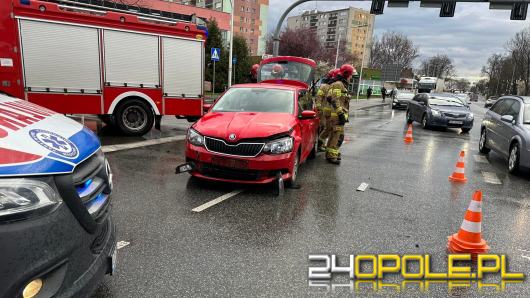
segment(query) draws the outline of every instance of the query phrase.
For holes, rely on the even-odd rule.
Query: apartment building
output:
[[[265,53],[265,47],[267,32],[267,24],[269,0],[232,0],[234,3],[234,34],[242,36],[246,39],[252,55],[261,55]],[[154,5],[159,6],[163,3],[176,3],[190,7],[210,10],[216,12],[231,13],[231,0],[139,0],[150,6]],[[225,30],[223,37],[229,39],[229,30],[226,29],[226,19],[223,15],[222,20],[217,19],[218,23],[222,23],[221,29]],[[211,17],[218,17],[215,14]]]
[[[370,57],[370,45],[372,41],[375,21],[375,16],[362,9],[351,7],[349,8],[330,11],[317,11],[319,10],[306,11],[300,15],[289,17],[287,21],[287,27],[291,29],[309,28],[313,30],[324,47],[335,50],[340,39],[340,47],[345,46],[350,52],[358,57],[363,57],[364,65],[368,64]]]

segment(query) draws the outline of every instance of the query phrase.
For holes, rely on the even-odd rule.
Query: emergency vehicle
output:
[[[114,125],[127,135],[142,135],[150,130],[158,117],[164,115],[175,115],[181,118],[196,119],[202,115],[204,65],[204,44],[207,29],[190,21],[180,21],[175,14],[155,11],[156,15],[145,13],[139,8],[136,12],[125,11],[65,0],[2,0],[0,6],[0,92],[23,99],[63,114],[96,114],[106,123]]]
[[[111,215],[112,173],[96,135],[80,124],[62,115],[20,99],[0,95],[0,297],[88,297],[106,273],[113,273],[116,263],[116,243]]]

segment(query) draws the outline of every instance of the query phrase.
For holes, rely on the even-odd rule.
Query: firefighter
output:
[[[284,77],[285,71],[283,67],[279,64],[275,64],[272,69],[271,74],[275,79],[281,79]]]
[[[346,64],[340,67],[340,72],[334,82],[330,86],[328,99],[332,109],[330,125],[331,127],[331,133],[328,140],[326,148],[326,158],[328,162],[335,164],[340,164],[340,153],[339,149],[344,139],[344,126],[348,120],[349,106],[350,97],[347,91],[348,82],[355,72],[355,68],[351,64]]]
[[[258,77],[259,64],[254,64],[251,68],[250,76],[252,84],[253,83],[257,83]]]
[[[325,145],[326,141],[330,134],[330,128],[331,107],[328,100],[330,84],[332,84],[338,69],[331,69],[328,73],[323,79],[316,97],[316,106],[319,113],[320,121],[320,125],[318,145],[318,150],[323,153],[326,149]]]

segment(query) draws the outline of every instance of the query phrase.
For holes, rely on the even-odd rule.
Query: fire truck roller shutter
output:
[[[142,83],[144,87],[154,87],[160,85],[159,74],[159,45],[158,36],[109,30],[104,30],[106,82],[113,86],[124,86],[125,83],[128,86],[140,86]]]
[[[21,41],[24,61],[25,86],[33,91],[46,91],[46,87],[51,91],[64,92],[64,88],[69,92],[79,92],[82,88],[85,93],[95,93],[101,89],[100,75],[99,44],[98,29],[36,21],[20,20]]]
[[[184,94],[186,98],[197,98],[202,95],[203,73],[203,58],[204,48],[201,41],[181,39],[170,38],[162,37],[163,50],[163,54],[164,88],[163,92],[169,96],[178,97]]]

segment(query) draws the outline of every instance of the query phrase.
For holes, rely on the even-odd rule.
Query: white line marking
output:
[[[204,210],[222,202],[234,196],[235,196],[244,191],[245,190],[236,190],[229,193],[223,195],[217,198],[199,206],[191,210],[194,212],[199,212],[204,211]]]
[[[521,257],[526,259],[529,260],[530,260],[530,257],[529,256],[521,255]]]
[[[475,162],[480,163],[489,163],[489,162],[486,158],[485,156],[481,155],[474,155],[474,158]]]
[[[502,183],[494,172],[482,172],[483,177],[486,183],[499,185],[502,184]]]
[[[522,249],[518,249],[519,251],[526,252],[530,253],[530,251]]]
[[[368,188],[369,184],[364,182],[362,183],[361,183],[359,187],[358,186],[357,191],[363,191],[363,192]]]
[[[156,145],[166,143],[183,140],[187,139],[186,138],[186,136],[173,136],[175,137],[170,137],[155,139],[148,140],[144,141],[125,144],[110,145],[102,146],[102,151],[106,153],[137,148],[148,146]]]
[[[129,245],[130,243],[131,242],[124,241],[120,241],[118,242],[117,243],[117,248],[118,250],[123,248]]]

